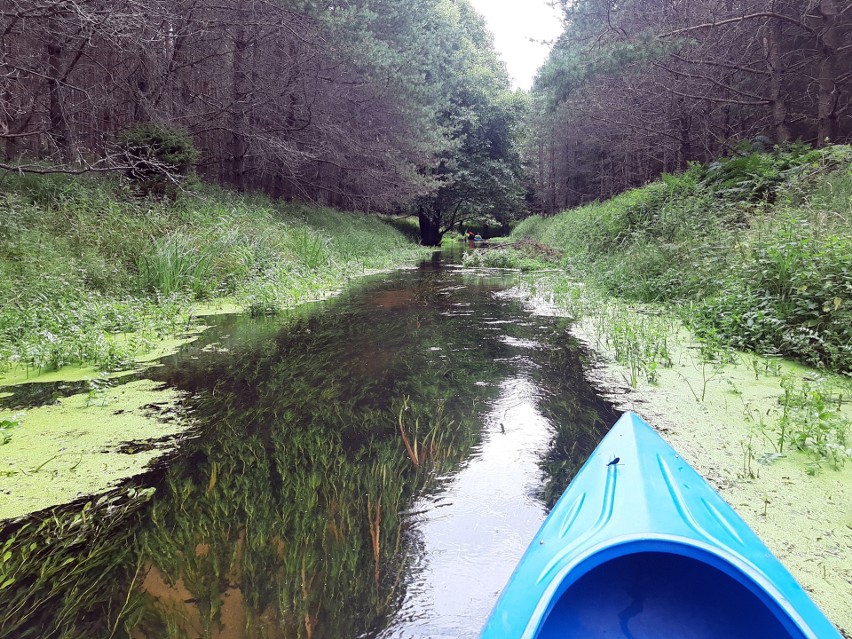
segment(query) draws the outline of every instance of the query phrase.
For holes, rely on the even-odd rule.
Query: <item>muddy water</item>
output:
[[[135,510],[132,522],[97,542],[116,554],[109,580],[93,585],[91,598],[62,614],[69,636],[196,637],[286,637],[331,638],[476,637],[502,586],[546,513],[546,504],[563,486],[616,416],[598,401],[583,379],[579,354],[563,320],[535,315],[505,292],[512,284],[512,275],[448,268],[437,258],[416,269],[379,276],[336,299],[269,320],[225,315],[197,341],[147,374],[190,395],[185,409],[198,425],[198,435],[166,471],[145,481],[157,490],[153,500]],[[18,636],[53,636],[51,612],[43,610],[33,615]]]

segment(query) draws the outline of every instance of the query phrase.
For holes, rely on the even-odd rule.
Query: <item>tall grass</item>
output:
[[[374,217],[273,201],[259,195],[242,195],[206,186],[171,203],[133,197],[120,181],[59,176],[0,174],[0,291],[0,370],[19,364],[39,370],[71,363],[93,363],[115,368],[145,349],[152,334],[162,332],[163,325],[183,326],[175,313],[188,312],[192,301],[228,296],[254,313],[273,313],[291,305],[339,289],[351,276],[403,263],[423,253],[402,234]],[[114,331],[134,330],[126,325],[146,328],[144,337],[129,345],[108,336]],[[129,320],[114,326],[104,318],[112,316]],[[164,325],[160,308],[165,299],[169,317]],[[171,300],[183,300],[178,309]]]
[[[190,291],[197,299],[204,299],[212,294],[212,287],[215,283],[212,278],[213,253],[207,248],[198,246],[185,236],[171,234],[154,241],[150,249],[138,257],[137,265],[140,289],[170,295],[177,292]]]
[[[606,201],[567,211],[551,218],[532,217],[519,224],[513,235],[536,238],[565,252],[565,267],[627,300],[671,303],[683,309],[683,318],[699,336],[766,354],[778,354],[852,375],[852,147],[839,145],[815,151],[798,145],[774,152],[729,158],[705,166],[695,165],[681,175],[665,175],[657,182]]]

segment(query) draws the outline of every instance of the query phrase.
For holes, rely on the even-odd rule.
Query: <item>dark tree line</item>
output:
[[[852,136],[852,2],[838,0],[561,0],[567,27],[536,79],[534,129],[526,154],[536,186],[538,210],[548,214],[586,201],[607,197],[671,171],[682,169],[691,161],[709,161],[747,144],[766,146],[799,140],[816,145],[847,140]]]
[[[121,164],[115,143],[122,132],[135,125],[151,123],[188,130],[201,155],[197,169],[203,178],[244,190],[261,190],[277,197],[318,202],[341,208],[371,211],[428,213],[424,241],[435,242],[450,225],[472,215],[513,213],[518,207],[519,166],[513,142],[503,146],[521,114],[510,93],[506,74],[480,19],[465,0],[346,0],[342,2],[291,0],[0,0],[0,153],[3,167],[21,170],[112,170]],[[471,178],[486,160],[497,163],[484,173],[503,171],[508,180],[494,192],[471,192]],[[484,123],[492,133],[481,133],[479,123]]]

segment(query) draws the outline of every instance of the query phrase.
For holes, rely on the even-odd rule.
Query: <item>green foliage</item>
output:
[[[134,526],[130,524],[134,515],[152,496],[153,490],[122,489],[77,506],[69,514],[66,508],[56,508],[29,518],[24,522],[7,525],[2,531],[3,542],[0,546],[0,596],[4,600],[0,616],[0,636],[24,639],[48,637],[100,637],[104,618],[112,623],[119,612],[113,607],[117,598],[115,593],[125,591],[129,580],[127,562],[133,546]]]
[[[601,283],[608,291],[632,300],[684,302],[684,319],[700,337],[763,353],[783,355],[852,375],[852,170],[852,147],[839,145],[816,150],[796,145],[769,153],[751,153],[715,162],[707,167],[695,165],[681,175],[664,175],[659,181],[603,202],[587,205],[550,218],[533,217],[516,226],[513,237],[534,237],[565,252],[567,266]]]
[[[419,226],[416,217],[410,216],[381,216],[384,222],[401,233],[411,241],[415,242],[419,242],[420,236]]]
[[[204,299],[210,296],[213,291],[209,288],[216,283],[212,277],[212,269],[213,255],[209,247],[199,247],[186,237],[179,235],[169,235],[157,239],[148,251],[139,256],[138,265],[140,287],[144,290],[160,293],[167,296],[178,292],[189,291],[198,299]]]
[[[805,235],[808,225],[794,222],[767,237],[749,252],[749,260],[737,269],[718,292],[695,305],[691,325],[700,334],[713,331],[738,348],[751,348],[764,353],[775,353],[795,357],[815,366],[824,365],[839,371],[852,371],[852,262],[852,237],[832,235]]]
[[[176,193],[176,188],[180,181],[191,173],[193,167],[200,155],[187,131],[153,123],[133,125],[118,135],[118,141],[124,160],[129,166],[126,173],[143,195],[165,196],[174,197]]]
[[[4,193],[0,197],[6,215],[0,216],[0,370],[17,365],[36,370],[52,369],[68,364],[91,363],[109,370],[126,366],[149,348],[154,340],[183,332],[193,300],[232,296],[256,313],[270,313],[340,288],[345,279],[372,269],[382,269],[414,257],[419,252],[403,235],[374,217],[273,202],[265,198],[209,189],[169,201],[140,200],[131,196],[116,182],[57,176],[22,176],[0,173]]]
[[[415,208],[419,216],[422,242],[428,245],[439,245],[443,234],[468,220],[490,218],[507,225],[522,210],[524,190],[521,160],[517,145],[522,117],[527,107],[523,94],[511,92],[508,73],[498,57],[483,21],[467,2],[445,4],[442,46],[447,56],[428,72],[440,86],[440,97],[434,105],[440,129],[445,132],[446,140],[433,166],[425,170],[432,183],[432,189],[416,201]]]
[[[727,200],[745,202],[774,201],[779,188],[797,174],[805,170],[815,162],[819,163],[830,156],[821,151],[811,149],[805,145],[798,144],[776,149],[773,153],[762,153],[756,152],[723,159],[709,164],[700,174],[701,186],[707,190]]]
[[[555,254],[542,251],[543,247],[533,242],[523,242],[515,246],[503,248],[492,248],[476,250],[465,252],[462,259],[464,266],[474,268],[480,267],[493,268],[514,269],[526,272],[552,268],[557,260]]]
[[[823,385],[806,380],[798,381],[791,377],[784,377],[781,381],[784,394],[780,401],[784,410],[778,420],[777,429],[778,440],[776,448],[782,453],[786,442],[809,454],[817,465],[823,461],[828,461],[838,470],[852,456],[852,449],[849,438],[852,425],[839,411],[843,398],[842,392],[834,395]]]
[[[189,305],[188,299],[178,296],[148,300],[142,299],[114,300],[93,296],[87,299],[64,297],[48,298],[37,304],[4,306],[0,312],[0,367],[22,366],[35,372],[56,369],[66,365],[89,363],[108,370],[124,368],[132,364],[134,358],[147,352],[156,340],[177,334],[185,329]]]
[[[518,263],[512,254],[506,250],[480,250],[465,253],[463,257],[463,262],[464,266],[473,268],[480,267],[509,269],[518,268]]]
[[[4,445],[11,441],[12,435],[12,431],[20,426],[24,417],[24,413],[19,413],[14,415],[9,419],[4,419],[0,420],[0,445]]]
[[[619,75],[625,72],[637,62],[661,58],[667,53],[680,45],[679,41],[674,40],[666,42],[654,37],[652,33],[647,32],[634,39],[626,41],[604,42],[596,37],[597,46],[591,47],[578,32],[583,30],[575,20],[568,20],[573,26],[573,37],[561,37],[538,73],[535,83],[535,89],[540,92],[548,92],[551,107],[555,107],[557,102],[566,100],[586,84],[597,77]]]

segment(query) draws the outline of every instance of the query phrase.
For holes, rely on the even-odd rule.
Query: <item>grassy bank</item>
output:
[[[566,313],[592,323],[596,349],[608,351],[625,368],[630,387],[659,381],[662,370],[673,367],[671,348],[685,330],[696,338],[697,362],[703,377],[690,387],[690,396],[703,403],[709,380],[720,377],[726,363],[744,360],[759,377],[759,356],[789,359],[813,368],[783,377],[777,392],[782,414],[762,436],[768,437],[779,455],[792,448],[808,453],[815,465],[826,463],[838,470],[852,457],[852,439],[849,416],[840,415],[852,396],[852,237],[852,146],[835,146],[820,150],[799,149],[732,157],[707,166],[698,166],[602,203],[596,203],[549,218],[527,218],[515,231],[515,239],[533,238],[561,251],[563,273],[535,283]],[[752,359],[744,358],[737,353],[753,353]]]
[[[126,367],[160,340],[184,332],[194,305],[225,297],[254,314],[265,314],[337,290],[348,278],[412,260],[419,251],[404,235],[373,217],[280,202],[200,186],[170,202],[137,199],[120,182],[59,176],[23,176],[0,172],[0,368],[0,376],[16,368],[28,374],[51,370],[70,364],[91,364],[108,370]]]
[[[569,211],[550,218],[532,217],[519,224],[514,233],[515,238],[534,238],[563,252],[568,271],[623,299],[641,302],[663,302],[678,308],[681,316],[698,337],[766,355],[780,355],[852,376],[852,146],[835,146],[820,150],[797,147],[784,151],[733,157],[705,166],[695,165],[681,175],[666,175],[659,181],[609,200]]]

